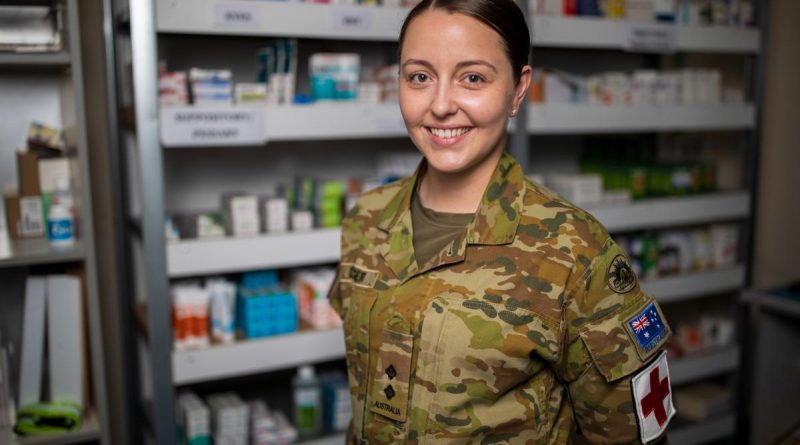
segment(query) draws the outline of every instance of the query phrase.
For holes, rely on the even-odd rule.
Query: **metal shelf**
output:
[[[736,420],[735,415],[731,415],[692,424],[682,425],[677,425],[669,430],[667,434],[670,443],[684,445],[699,445],[730,437],[735,434]]]
[[[340,229],[324,229],[307,232],[298,232],[249,238],[228,238],[209,240],[186,240],[168,244],[167,249],[168,276],[172,278],[239,272],[260,269],[296,267],[337,262],[340,257]],[[693,224],[747,216],[749,199],[747,193],[736,193],[698,197],[656,199],[620,207],[609,207],[591,212],[612,232],[624,230],[659,227],[681,224]],[[666,301],[735,289],[743,283],[743,268],[736,268],[669,278],[643,284],[655,294]]]
[[[746,218],[750,213],[750,194],[746,191],[737,191],[691,196],[667,198],[658,198],[639,200],[627,205],[608,207],[588,207],[587,210],[593,215],[611,232],[621,232],[626,231],[701,224],[713,222]]]
[[[0,268],[32,266],[33,265],[55,264],[81,261],[85,258],[81,243],[77,242],[74,246],[61,248],[56,248],[50,245],[46,239],[36,239],[34,240],[16,240],[10,242],[10,250],[7,252],[0,251]]]
[[[530,105],[527,120],[529,134],[560,134],[582,132],[606,133],[666,131],[744,130],[754,128],[756,121],[755,107],[750,105],[688,106],[669,106],[659,107],[584,105]]]
[[[745,266],[736,266],[736,267],[672,276],[649,281],[642,281],[641,286],[646,292],[654,296],[662,304],[671,303],[741,289],[745,283]]]
[[[671,380],[671,384],[674,386],[692,382],[706,378],[735,371],[739,367],[740,361],[740,354],[738,345],[729,347],[724,349],[702,353],[676,360],[669,364]]]
[[[657,30],[674,31],[675,39],[675,50],[681,51],[736,53],[757,53],[760,49],[760,32],[755,29],[738,28],[715,26],[704,27],[646,23],[635,23],[622,20],[612,20],[600,18],[576,17],[534,16],[532,31],[534,46],[588,49],[608,49],[629,50],[629,30],[631,26],[645,26]]]
[[[345,353],[344,337],[341,329],[310,331],[252,340],[241,341],[231,345],[216,346],[200,350],[172,353],[173,379],[175,385],[184,385],[207,381],[241,376],[289,368],[305,364],[316,363],[343,358]]]
[[[54,69],[59,69],[68,67],[71,63],[71,58],[70,54],[66,52],[44,53],[18,53],[0,52],[0,67],[13,69],[16,68],[24,69],[31,68]]]
[[[251,2],[208,0],[173,0],[156,2],[156,30],[160,33],[239,35],[258,36],[281,36],[285,37],[372,41],[397,41],[402,23],[409,9],[371,6],[338,6],[282,2]],[[240,20],[225,20],[224,13],[234,13]]]
[[[270,235],[254,238],[228,238],[216,240],[195,240],[172,243],[167,246],[167,257],[168,275],[173,278],[211,274],[239,272],[248,270],[293,267],[337,262],[340,257],[340,229],[325,229],[308,232],[296,232],[279,235]]]
[[[15,445],[65,445],[82,444],[88,442],[99,441],[101,438],[100,430],[96,416],[88,414],[79,431],[61,434],[52,434],[24,437],[17,436],[12,431],[6,430],[0,430],[0,444]]]

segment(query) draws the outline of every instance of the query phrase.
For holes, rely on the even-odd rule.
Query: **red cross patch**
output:
[[[661,436],[665,430],[670,420],[675,415],[675,409],[673,405],[668,366],[666,356],[666,352],[662,352],[650,365],[640,371],[632,380],[632,388],[642,443],[647,443]]]

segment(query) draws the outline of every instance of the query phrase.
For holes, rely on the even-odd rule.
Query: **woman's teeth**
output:
[[[463,127],[465,128],[450,129],[446,129],[430,128],[431,133],[435,136],[441,138],[445,139],[449,139],[457,137],[462,135],[468,132],[471,128]]]

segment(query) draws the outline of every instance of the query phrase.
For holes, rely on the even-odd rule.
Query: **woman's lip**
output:
[[[425,127],[426,132],[428,133],[434,143],[441,146],[450,146],[458,143],[462,141],[466,136],[470,134],[474,127],[467,127],[468,129],[466,132],[458,136],[451,138],[442,138],[435,135],[433,133],[429,127]],[[464,127],[456,127],[459,128],[466,128]]]

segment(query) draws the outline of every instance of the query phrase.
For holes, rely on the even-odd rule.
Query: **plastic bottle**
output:
[[[75,243],[75,239],[73,225],[73,218],[71,213],[67,207],[61,204],[54,202],[50,208],[47,221],[47,234],[51,245],[58,247],[70,246]]]
[[[304,366],[299,369],[294,382],[295,422],[298,432],[301,437],[308,437],[317,435],[321,432],[322,416],[322,403],[320,383],[315,375],[314,368],[310,366]]]

